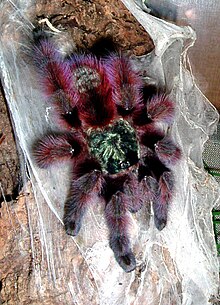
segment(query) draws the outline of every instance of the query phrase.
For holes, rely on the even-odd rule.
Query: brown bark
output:
[[[121,50],[125,50],[137,55],[142,55],[148,53],[153,50],[154,44],[151,38],[148,34],[127,9],[120,0],[98,0],[94,1],[90,0],[77,0],[73,1],[65,0],[57,1],[51,0],[47,1],[41,0],[37,0],[36,12],[37,20],[47,17],[55,27],[61,30],[67,30],[70,34],[77,47],[82,48],[86,48],[91,47],[94,42],[99,38],[109,36],[113,37],[115,43],[119,44]]]
[[[67,284],[73,278],[80,282],[81,292],[77,290],[77,285],[72,288],[78,299],[79,304],[97,304],[97,294],[90,295],[94,287],[94,280],[85,261],[79,252],[78,248],[65,233],[61,225],[54,216],[51,216],[52,230],[51,234],[54,252],[54,256],[58,254],[58,248],[62,255],[61,262],[59,257],[54,257],[54,262],[48,261],[46,246],[42,237],[43,226],[39,222],[39,212],[29,184],[26,184],[26,191],[21,193],[16,201],[3,203],[1,208],[0,229],[0,273],[1,285],[0,304],[14,305],[17,304],[22,305],[31,304],[38,305],[45,304],[49,305],[64,304],[72,304],[72,297]],[[45,204],[44,212],[49,214],[51,213]],[[54,276],[53,272],[57,273]],[[45,242],[48,243],[49,239]]]
[[[6,200],[11,200],[16,197],[18,193],[19,175],[19,163],[17,153],[16,146],[13,135],[8,112],[3,94],[0,89],[0,205],[3,200],[3,195]]]

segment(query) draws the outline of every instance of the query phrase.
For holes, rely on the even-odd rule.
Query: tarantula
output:
[[[42,33],[35,35],[34,44],[32,51],[32,58],[38,71],[42,87],[50,103],[54,108],[57,123],[60,128],[60,133],[48,133],[36,142],[32,151],[39,167],[46,168],[55,162],[70,160],[72,168],[72,177],[68,196],[65,203],[63,220],[67,234],[75,236],[79,233],[84,215],[88,206],[100,199],[105,202],[104,213],[109,232],[109,244],[119,265],[128,273],[136,268],[136,262],[129,237],[129,226],[131,213],[135,213],[151,201],[153,205],[155,225],[159,230],[163,229],[167,221],[167,212],[174,190],[174,178],[171,168],[179,159],[181,154],[180,149],[174,144],[167,131],[174,119],[175,110],[174,104],[167,95],[158,93],[156,88],[149,85],[144,84],[142,77],[135,71],[129,57],[116,50],[105,56],[99,56],[88,52],[80,53],[74,53],[68,57],[63,57],[47,35]]]

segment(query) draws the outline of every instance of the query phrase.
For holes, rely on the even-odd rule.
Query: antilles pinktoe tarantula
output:
[[[60,132],[47,134],[35,143],[33,151],[37,164],[44,169],[55,162],[68,160],[72,165],[72,178],[68,196],[65,203],[63,220],[67,234],[75,236],[79,233],[84,215],[88,206],[99,198],[105,202],[104,213],[109,231],[110,246],[114,253],[117,262],[127,272],[134,270],[136,266],[135,256],[132,251],[129,236],[130,213],[136,213],[142,206],[152,202],[156,227],[161,231],[167,223],[167,211],[174,189],[174,177],[170,168],[180,157],[180,150],[173,142],[167,132],[167,128],[172,124],[174,117],[174,103],[164,94],[156,93],[149,98],[149,88],[134,69],[130,59],[120,52],[114,51],[103,57],[88,53],[75,53],[64,59],[46,34],[36,32],[32,54],[33,59],[37,68],[43,89],[56,115]]]

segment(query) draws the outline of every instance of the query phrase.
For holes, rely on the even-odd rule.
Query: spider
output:
[[[167,211],[174,192],[174,176],[172,172],[172,167],[180,158],[181,152],[169,135],[168,131],[174,119],[175,111],[174,103],[165,93],[159,93],[156,87],[144,83],[142,78],[134,69],[129,57],[119,51],[113,51],[105,56],[99,56],[88,52],[74,53],[67,57],[62,56],[48,35],[36,32],[34,36],[34,45],[32,49],[32,58],[37,69],[42,88],[49,102],[53,106],[57,124],[61,130],[57,133],[47,133],[33,145],[33,154],[38,165],[42,168],[47,168],[54,162],[69,161],[72,169],[72,176],[68,195],[65,202],[63,219],[66,232],[70,235],[75,236],[79,233],[84,215],[88,207],[99,202],[104,202],[104,213],[109,233],[109,244],[119,265],[127,272],[133,271],[136,267],[136,260],[132,250],[132,244],[129,235],[131,213],[135,213],[151,201],[153,205],[155,226],[161,231],[167,223]]]

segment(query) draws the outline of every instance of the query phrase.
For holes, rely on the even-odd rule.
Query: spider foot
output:
[[[163,230],[167,223],[167,207],[166,205],[162,205],[160,202],[156,202],[153,204],[154,214],[154,222],[156,227],[159,231]]]
[[[136,262],[134,254],[131,252],[125,254],[124,255],[118,256],[115,255],[115,258],[118,263],[122,268],[124,271],[128,273],[129,272],[133,271],[136,267]]]
[[[159,186],[158,193],[157,197],[153,204],[155,226],[156,226],[158,230],[162,230],[166,225],[167,222],[168,206],[172,198],[174,186],[174,178],[172,173],[167,171],[163,173],[163,174],[160,178],[159,182]]]
[[[65,226],[65,230],[68,235],[74,236],[78,235],[79,232],[81,227],[81,222],[75,223],[77,222],[71,221],[68,222],[66,219],[64,226]]]
[[[114,236],[114,234],[113,232],[110,238],[110,246],[114,253],[115,258],[119,265],[122,267],[125,272],[129,272],[133,271],[136,267],[136,261],[135,257],[130,248],[130,242],[127,236],[126,235]]]
[[[105,210],[105,214],[107,223],[109,230],[110,240],[109,244],[115,256],[115,258],[118,263],[123,269],[126,272],[130,272],[135,269],[136,265],[135,257],[131,250],[130,241],[128,235],[129,218],[129,214],[127,208],[127,203],[124,199],[122,192],[118,192],[113,195],[111,199],[108,203]]]
[[[63,218],[65,230],[68,235],[74,236],[78,235],[79,232],[81,228],[83,216],[84,215],[86,211],[86,207],[84,203],[84,206],[82,201],[81,204],[77,205],[77,203],[80,203],[80,198],[72,198],[72,200],[68,201],[65,203],[65,207],[64,218]]]

